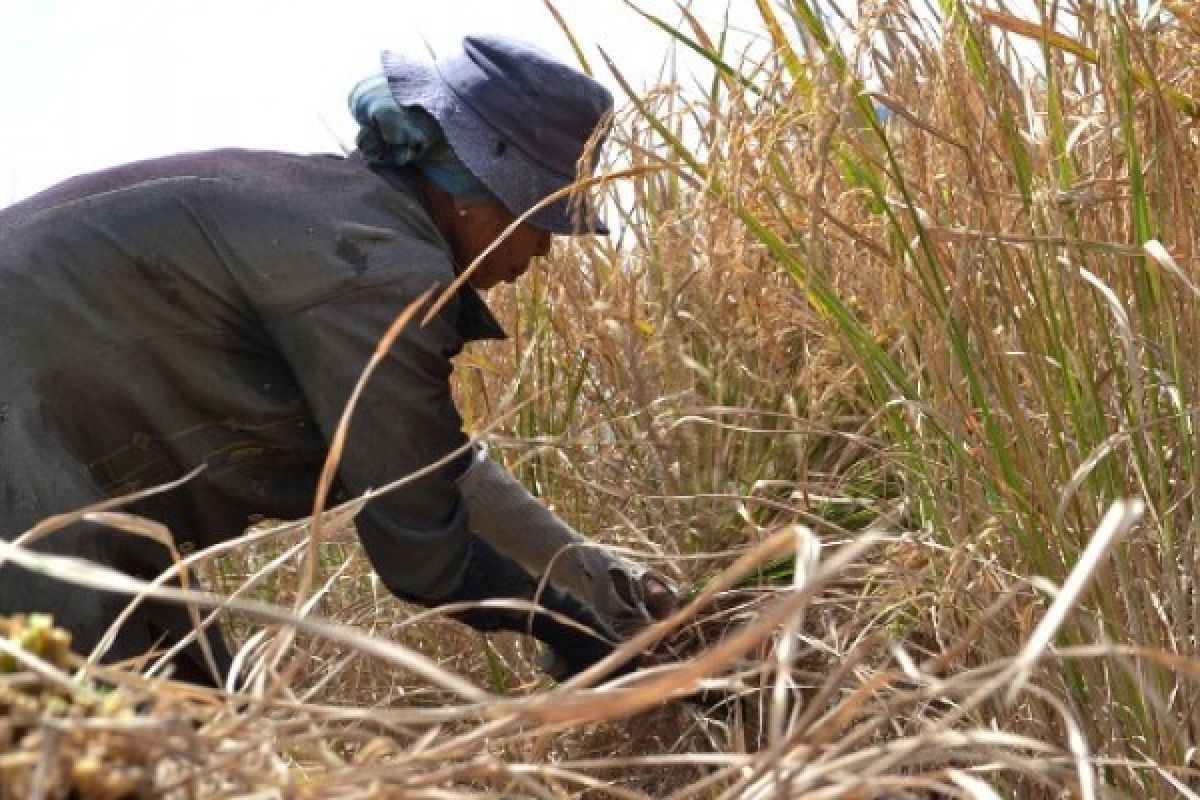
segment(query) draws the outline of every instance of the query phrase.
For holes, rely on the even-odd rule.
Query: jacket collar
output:
[[[469,341],[488,339],[507,339],[507,334],[477,291],[468,284],[459,289],[459,311],[456,327],[464,340]]]

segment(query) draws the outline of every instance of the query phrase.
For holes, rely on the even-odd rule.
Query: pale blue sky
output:
[[[345,108],[345,95],[357,80],[378,67],[378,52],[385,48],[424,56],[427,42],[439,53],[452,50],[465,32],[499,32],[527,39],[567,60],[574,60],[567,42],[541,0],[340,0],[0,0],[0,207],[69,176],[118,163],[185,150],[232,146],[311,152],[337,150],[337,138],[352,140],[353,126]],[[667,54],[668,37],[635,15],[619,0],[557,0],[557,5],[584,44],[595,68],[603,70],[595,45],[602,45],[640,85],[652,80]],[[725,12],[726,0],[695,0],[692,10],[707,23],[719,24]],[[735,21],[751,27],[757,17],[751,0],[732,0]],[[641,6],[674,19],[678,16],[672,0],[641,0]],[[607,70],[596,75],[621,95]]]

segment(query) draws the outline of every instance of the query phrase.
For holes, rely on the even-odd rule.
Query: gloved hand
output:
[[[617,637],[589,608],[566,592],[553,586],[538,587],[533,578],[515,562],[498,552],[482,539],[473,536],[467,563],[460,586],[450,595],[439,600],[439,604],[511,598],[528,601],[580,625],[583,629],[558,620],[549,614],[515,609],[474,608],[452,613],[453,617],[481,631],[504,630],[531,634],[549,647],[552,656],[546,667],[553,677],[561,680],[579,673],[611,654],[617,646]],[[623,674],[637,668],[634,660],[615,670],[613,674]]]
[[[678,599],[678,592],[666,579],[642,566],[612,555],[607,571],[612,593],[622,601],[623,606],[611,613],[613,625],[619,634],[629,636],[651,622],[664,619],[676,610]]]
[[[542,661],[542,669],[558,681],[563,681],[589,668],[611,654],[617,647],[617,638],[590,609],[565,592],[555,587],[546,586],[539,597],[539,605],[587,626],[590,630],[584,631],[541,615],[534,621],[534,635],[548,646]],[[637,668],[637,659],[624,663],[606,677],[610,678],[629,673]]]
[[[601,620],[620,635],[629,635],[650,623],[670,615],[677,603],[677,592],[666,579],[640,565],[588,540],[534,497],[498,463],[489,457],[486,445],[478,444],[459,482],[474,532],[506,556],[511,557],[531,574],[547,577],[551,583],[567,590],[594,610]]]

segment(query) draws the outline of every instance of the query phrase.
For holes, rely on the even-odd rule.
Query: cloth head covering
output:
[[[350,109],[360,127],[356,142],[358,149],[370,164],[400,168],[412,165],[442,190],[457,197],[498,202],[484,184],[460,161],[446,142],[439,125],[433,117],[418,107],[399,109],[391,95],[386,77],[381,73],[361,81],[352,91],[349,98]]]
[[[463,39],[461,51],[431,63],[413,60],[386,50],[381,59],[394,102],[402,109],[419,107],[435,118],[456,157],[515,215],[523,214],[546,197],[574,183],[580,172],[591,174],[600,142],[607,131],[613,104],[612,94],[595,80],[527,44],[501,36],[469,36]],[[562,198],[531,215],[529,223],[546,231],[561,234],[609,232],[585,198]],[[585,154],[591,155],[590,163],[583,163]]]

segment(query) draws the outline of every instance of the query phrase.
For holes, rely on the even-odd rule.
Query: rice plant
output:
[[[156,752],[155,761],[88,756],[130,771],[119,786],[179,797],[277,792],[296,797],[1195,797],[1200,788],[1200,694],[1196,411],[1200,224],[1193,198],[1200,169],[1200,18],[1187,2],[964,3],[760,1],[757,46],[734,49],[730,30],[688,7],[669,20],[628,2],[671,45],[700,59],[704,74],[669,70],[651,87],[635,86],[611,64],[626,92],[608,149],[613,238],[563,243],[544,269],[491,297],[512,337],[464,353],[456,377],[463,412],[518,476],[583,532],[647,560],[688,590],[680,612],[627,647],[653,650],[658,665],[616,685],[551,684],[520,637],[484,637],[390,600],[371,577],[343,517],[331,520],[313,563],[303,525],[263,526],[208,575],[215,594],[155,589],[207,608],[225,605],[252,680],[241,695],[206,694],[153,681],[134,669],[94,668],[124,698],[126,723],[81,722],[67,668],[0,638],[6,681],[44,687],[62,713],[1,702],[0,798],[43,772],[65,786],[71,772],[45,754],[46,731],[99,725],[116,754]],[[590,67],[605,61],[571,25],[571,6],[547,4]],[[116,576],[46,561],[41,566],[112,587]],[[265,622],[299,631],[296,644],[279,657],[270,645],[280,633]]]

